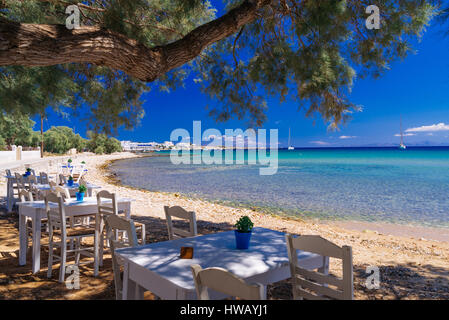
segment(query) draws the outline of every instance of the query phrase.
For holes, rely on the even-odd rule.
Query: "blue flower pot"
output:
[[[67,183],[68,186],[71,187],[73,186],[74,182],[73,180],[68,180]]]
[[[29,171],[25,172],[25,175],[23,176],[27,177],[31,175],[31,172],[27,172]]]
[[[249,247],[250,241],[252,233],[252,231],[251,231],[247,233],[240,232],[236,230],[235,229],[236,247],[236,248],[241,250],[250,248]]]
[[[82,193],[78,192],[77,191],[76,196],[77,201],[83,201],[84,199],[85,192],[84,194],[84,192]]]

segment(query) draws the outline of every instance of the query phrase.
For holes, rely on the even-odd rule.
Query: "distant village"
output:
[[[127,141],[121,141],[121,146],[122,144],[123,151],[136,152],[147,152],[167,150],[180,149],[202,150],[209,149],[225,149],[225,146],[200,146],[193,144],[181,142],[177,143],[176,145],[170,141],[166,141],[162,143],[156,142],[150,142],[146,143]]]

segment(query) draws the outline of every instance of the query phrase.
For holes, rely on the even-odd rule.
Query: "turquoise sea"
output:
[[[259,176],[260,165],[236,164],[221,165],[187,164],[173,165],[167,153],[155,153],[161,156],[117,161],[109,168],[117,174],[123,184],[149,190],[176,193],[192,197],[216,201],[236,206],[253,207],[267,212],[304,218],[341,219],[403,223],[442,227],[449,227],[449,147],[411,147],[404,151],[393,148],[329,148],[297,149],[293,151],[278,150],[278,172],[273,176]],[[192,159],[199,156],[198,151],[192,154]]]

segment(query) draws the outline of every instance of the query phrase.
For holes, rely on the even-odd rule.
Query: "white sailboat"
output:
[[[289,127],[289,131],[288,146],[288,150],[294,150],[294,148],[295,147],[291,146],[291,131]]]
[[[404,143],[403,142],[403,136],[402,121],[402,117],[401,115],[400,126],[400,131],[401,139],[399,147],[400,150],[406,150],[406,147]]]

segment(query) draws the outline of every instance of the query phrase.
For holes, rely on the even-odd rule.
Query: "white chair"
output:
[[[5,172],[8,177],[14,177],[16,178],[12,178],[12,196],[14,199],[14,196],[18,196],[19,190],[17,184],[17,179],[14,173],[14,175],[13,175],[10,169],[6,169]]]
[[[105,216],[112,215],[117,215],[125,218],[122,212],[118,212],[117,198],[115,193],[111,193],[106,190],[103,190],[97,193],[97,199],[98,211],[100,215],[100,233],[102,233],[104,229],[104,221],[102,221]],[[133,222],[137,230],[141,232],[141,245],[145,244],[145,237],[146,235],[145,224],[137,222]],[[106,203],[103,202],[103,198],[109,201]]]
[[[87,181],[84,176],[85,175],[81,176],[78,182],[76,182],[80,185],[78,186],[84,185],[87,189],[88,183]]]
[[[49,233],[49,247],[48,270],[47,277],[51,278],[53,262],[55,260],[60,261],[59,282],[63,283],[65,278],[67,255],[69,253],[75,253],[75,263],[78,267],[80,263],[80,256],[83,255],[94,258],[94,263],[98,264],[98,256],[94,247],[82,247],[81,242],[83,238],[90,237],[94,237],[94,241],[96,244],[95,228],[77,227],[71,228],[67,227],[67,218],[65,212],[63,197],[50,193],[45,198],[45,206],[47,214]],[[60,254],[58,257],[54,252],[55,247],[60,247]],[[70,250],[68,247],[69,243],[75,243],[74,248]],[[58,207],[50,206],[50,203],[57,204]],[[94,269],[94,275],[96,276],[99,272]]]
[[[19,197],[20,202],[34,202],[33,195],[31,191],[29,191],[22,189],[24,190],[20,190],[18,195]],[[27,239],[27,247],[29,242],[32,242],[32,237],[33,231],[32,224],[32,220],[30,217],[26,217],[26,221]],[[47,219],[42,219],[41,222],[41,232],[46,232],[47,228]]]
[[[49,181],[50,190],[53,191],[56,186],[58,186],[58,185],[57,183],[53,181]]]
[[[321,300],[328,300],[332,299],[343,300],[353,300],[353,277],[352,248],[348,246],[340,247],[333,243],[317,235],[306,235],[295,237],[291,235],[286,235],[286,239],[292,277],[293,295],[294,299]],[[343,269],[341,278],[335,276],[329,275],[324,272],[308,270],[298,266],[298,259],[297,250],[318,254],[323,256],[325,265],[329,263],[329,257],[341,259]]]
[[[67,184],[67,177],[63,174],[59,174],[59,183]]]
[[[49,182],[48,174],[44,172],[40,172],[39,176],[40,176],[39,182],[42,184],[48,184]]]
[[[16,172],[15,175],[15,180],[17,187],[18,190],[24,190],[22,189],[29,190],[29,189],[26,185],[24,181],[24,177],[20,174]]]
[[[134,222],[130,220],[125,219],[116,215],[109,215],[104,218],[105,222],[106,232],[107,238],[109,242],[111,250],[113,272],[114,274],[115,291],[117,300],[121,300],[122,296],[123,282],[121,278],[121,271],[120,269],[123,265],[123,261],[119,257],[115,255],[115,249],[120,248],[137,246],[138,244]],[[128,234],[126,238],[122,237],[121,241],[117,239],[117,235],[119,232]]]
[[[70,193],[68,189],[61,186],[57,186],[57,185],[53,187],[52,193],[56,194],[58,196],[62,196],[64,201],[69,200],[71,199]]]
[[[208,289],[210,289],[233,297],[237,297],[246,300],[266,300],[266,292],[264,286],[261,284],[247,284],[246,282],[230,272],[221,268],[211,268],[203,269],[198,265],[192,265],[191,267],[197,295],[198,299],[203,300],[209,300],[209,296]]]
[[[186,237],[190,237],[197,236],[197,228],[196,217],[195,212],[189,212],[179,206],[169,207],[164,205],[164,209],[166,217],[169,239],[170,240]],[[173,217],[189,221],[189,231],[184,230],[177,228],[173,227]]]

